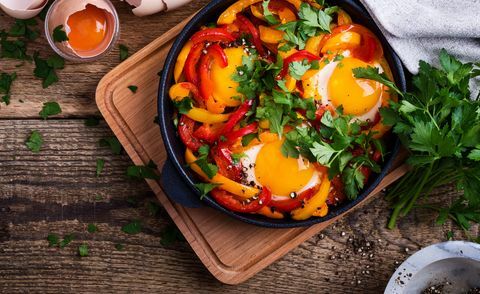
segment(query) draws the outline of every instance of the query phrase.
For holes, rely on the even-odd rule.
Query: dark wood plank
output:
[[[17,118],[37,117],[43,102],[55,100],[61,104],[63,111],[61,117],[79,117],[89,115],[99,115],[94,98],[96,86],[101,78],[119,63],[119,54],[117,47],[111,53],[98,61],[86,64],[67,62],[65,69],[58,72],[60,82],[42,90],[41,81],[33,76],[34,65],[27,62],[23,66],[17,67],[21,62],[14,60],[0,59],[0,71],[5,71],[9,73],[17,72],[18,78],[12,89],[12,104],[7,107],[0,105],[0,117]],[[207,0],[194,1],[179,10],[166,13],[162,13],[140,19],[132,14],[129,5],[119,0],[112,0],[119,13],[121,24],[121,32],[120,43],[127,45],[132,53],[137,51],[192,14],[208,2]],[[42,36],[30,45],[28,51],[31,55],[35,51],[39,51],[42,57],[54,54],[43,35]],[[0,29],[8,29],[14,21],[0,10]],[[43,34],[43,24],[38,24],[41,29]],[[25,101],[21,104],[19,100]]]
[[[85,127],[81,119],[69,120],[0,120],[0,265],[0,292],[43,292],[47,291],[90,292],[126,292],[130,291],[187,292],[195,291],[201,293],[222,292],[237,293],[272,292],[297,293],[306,289],[313,293],[381,293],[396,266],[410,254],[427,245],[444,240],[447,231],[454,229],[456,238],[465,238],[449,223],[443,226],[434,226],[435,215],[426,210],[417,210],[410,216],[400,222],[399,228],[391,231],[384,228],[389,214],[386,202],[380,197],[308,241],[245,283],[237,286],[222,285],[209,274],[186,243],[178,242],[168,246],[160,245],[162,232],[171,222],[162,210],[155,216],[150,216],[146,205],[156,200],[145,183],[126,179],[125,170],[130,163],[126,155],[112,155],[109,150],[98,146],[98,139],[113,135],[104,123],[97,127]],[[31,130],[39,130],[44,136],[45,146],[39,154],[32,154],[23,144]],[[46,238],[51,231],[60,235],[74,233],[77,237],[66,249],[49,248]],[[143,222],[142,234],[130,235],[121,232],[121,227],[134,218]],[[440,203],[450,200],[456,193],[452,187],[447,186],[437,190],[431,198]],[[96,158],[104,158],[106,162],[104,173],[99,177],[94,176]],[[75,251],[83,241],[89,245],[90,255],[81,259]],[[93,234],[86,232],[88,223],[98,224],[100,231]],[[125,251],[116,251],[115,246],[118,242],[125,245]],[[130,204],[127,198],[138,199],[136,204]],[[478,226],[471,231],[478,234]],[[96,194],[103,197],[96,200]],[[359,253],[359,245],[364,247]]]

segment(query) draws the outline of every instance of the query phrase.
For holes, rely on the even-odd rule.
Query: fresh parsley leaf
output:
[[[89,251],[88,250],[88,245],[84,243],[85,244],[81,244],[78,248],[78,252],[80,256],[80,257],[84,257],[88,256]]]
[[[177,241],[181,241],[185,240],[182,234],[175,225],[168,225],[161,233],[160,238],[161,236],[161,242],[160,240],[161,245],[165,246],[169,246],[176,242]]]
[[[106,162],[102,159],[97,159],[96,164],[96,175],[98,178],[103,170],[105,163]]]
[[[131,86],[128,86],[128,88],[132,93],[136,93],[138,89],[138,86],[133,85],[129,85]]]
[[[243,147],[248,146],[252,140],[255,140],[253,139],[257,138],[257,134],[251,133],[253,134],[248,134],[242,137],[241,142]]]
[[[123,251],[124,249],[124,245],[119,243],[116,243],[115,245],[115,249],[118,251]]]
[[[58,245],[59,241],[59,236],[57,234],[51,233],[47,236],[47,240],[49,243],[49,247],[56,247]]]
[[[115,137],[106,137],[99,140],[99,146],[104,147],[110,147],[110,148],[114,154],[119,155],[121,154],[122,150],[123,149],[121,144],[117,138]]]
[[[344,59],[344,56],[340,54],[337,54],[334,58],[334,60],[335,62],[340,61]]]
[[[357,68],[355,68],[352,70],[356,78],[363,78],[377,81],[387,86],[392,90],[401,96],[403,96],[403,94],[393,82],[389,80],[385,73],[379,73],[379,69],[376,67],[372,67],[370,66],[366,68],[361,67]]]
[[[55,27],[53,31],[52,35],[54,42],[61,42],[68,41],[69,39],[64,29],[63,28],[64,26],[62,25],[58,25],[60,26]]]
[[[268,24],[273,25],[279,24],[279,22],[272,13],[269,9],[270,0],[265,0],[267,1],[263,1],[262,5],[264,17]]]
[[[188,97],[185,97],[181,100],[175,100],[173,101],[174,105],[177,109],[180,114],[187,114],[193,107],[193,103],[192,99]]]
[[[241,158],[243,158],[247,156],[245,153],[234,153],[231,155],[232,161],[235,165],[236,164],[240,163]]]
[[[87,230],[89,233],[93,233],[98,232],[98,227],[94,224],[88,224],[87,229]]]
[[[306,72],[311,68],[311,65],[306,60],[304,61],[295,61],[290,63],[289,66],[289,73],[293,78],[297,80],[301,80],[301,79]]]
[[[344,186],[345,193],[350,200],[355,200],[358,195],[360,190],[363,189],[365,177],[363,173],[361,171],[360,167],[352,168],[354,167],[346,167],[342,175],[342,179],[345,187]]]
[[[46,119],[50,116],[56,115],[61,113],[62,111],[60,105],[56,102],[52,102],[54,101],[50,102],[47,102],[43,103],[43,105],[42,109],[39,113],[40,117],[44,118],[42,119]]]
[[[88,127],[98,126],[100,121],[99,118],[95,117],[90,117],[85,120],[84,125]]]
[[[214,164],[208,162],[208,155],[210,151],[210,147],[207,145],[202,145],[199,149],[198,151],[200,156],[197,159],[194,163],[198,165],[201,169],[210,179],[214,177],[217,173],[218,171],[218,167]]]
[[[64,66],[64,62],[62,58],[56,55],[50,57],[46,60],[39,57],[39,53],[35,51],[33,57],[35,64],[34,75],[37,77],[42,79],[42,84],[43,88],[47,88],[54,83],[58,82],[58,77],[56,73],[56,69],[62,69]]]
[[[121,229],[123,232],[128,234],[133,235],[140,233],[142,229],[142,225],[140,221],[138,220],[132,220],[131,222],[123,226]]]
[[[0,30],[0,58],[8,58],[20,60],[29,60],[32,58],[26,54],[27,50],[27,45],[25,41],[20,39],[12,40],[8,40],[8,34],[4,30]]]
[[[41,148],[43,144],[43,140],[41,134],[37,131],[33,131],[29,137],[25,144],[32,152],[36,153],[40,152]]]
[[[0,73],[0,95],[4,94],[3,95],[2,98],[2,102],[3,102],[7,105],[11,104],[10,103],[10,92],[13,81],[15,81],[17,77],[16,73],[9,74],[5,73],[1,72],[3,73]]]
[[[127,169],[127,176],[130,177],[140,179],[154,179],[156,180],[160,178],[156,171],[157,167],[155,163],[154,162],[150,160],[150,162],[145,166],[129,166]]]
[[[62,241],[58,244],[59,248],[63,248],[62,249],[68,245],[72,242],[74,238],[73,234],[69,234],[64,236]]]
[[[120,44],[119,47],[119,52],[120,60],[121,62],[125,60],[129,57],[129,51],[128,47],[122,44]]]
[[[221,185],[222,184],[212,183],[196,183],[195,186],[201,194],[200,199],[202,199],[211,191],[217,187]]]
[[[34,19],[28,19],[24,20],[16,19],[14,25],[10,28],[9,35],[15,37],[23,37],[27,40],[32,41],[38,38],[39,34],[39,31],[31,28],[37,26],[38,22]]]

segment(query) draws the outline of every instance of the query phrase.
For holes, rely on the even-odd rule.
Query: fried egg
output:
[[[294,193],[298,194],[310,188],[312,188],[320,184],[322,175],[309,161],[300,157],[298,159],[285,157],[280,150],[284,140],[275,140],[275,141],[258,144],[247,148],[244,152],[245,156],[241,158],[240,162],[242,166],[244,178],[243,182],[248,185],[253,185],[259,188],[268,187],[272,192],[272,197],[280,199],[284,199]]]
[[[369,64],[357,58],[347,56],[340,61],[333,61],[325,65],[314,75],[303,82],[305,97],[313,97],[317,100],[321,101],[322,106],[332,105],[335,109],[342,105],[344,114],[352,115],[356,119],[362,121],[374,121],[375,117],[378,112],[386,93],[383,86],[379,83],[371,80],[355,78],[352,71],[355,68],[373,66],[378,67],[380,72],[384,72],[382,66],[378,63]]]

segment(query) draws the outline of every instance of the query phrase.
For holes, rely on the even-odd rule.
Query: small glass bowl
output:
[[[56,11],[57,7],[66,1],[72,1],[70,0],[55,0],[53,4],[50,7],[46,15],[44,24],[45,34],[47,40],[52,49],[60,56],[67,60],[75,62],[82,63],[91,62],[99,59],[108,53],[113,49],[117,42],[119,38],[120,32],[120,22],[118,14],[113,4],[108,0],[101,0],[104,2],[110,7],[113,18],[114,27],[111,39],[108,45],[103,51],[98,54],[94,56],[87,57],[83,57],[75,55],[69,52],[66,52],[57,46],[55,42],[51,33],[50,22],[49,20]],[[89,4],[87,0],[85,4]]]

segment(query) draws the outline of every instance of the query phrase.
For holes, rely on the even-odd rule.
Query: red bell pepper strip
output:
[[[276,200],[272,199],[271,203],[270,201],[270,206],[274,207],[275,211],[286,212],[290,212],[295,209],[300,208],[304,202],[308,200],[316,193],[318,189],[314,188],[311,188],[304,191],[298,195],[294,198],[290,198],[285,200]]]
[[[235,39],[232,35],[232,34],[228,32],[226,28],[220,28],[208,28],[197,32],[192,36],[190,40],[194,43],[192,44],[197,44],[205,42],[222,42],[229,43],[235,41]]]
[[[295,62],[306,60],[310,62],[314,61],[315,60],[320,60],[321,58],[305,50],[301,50],[297,52],[284,59],[283,63],[283,67],[280,73],[279,72],[279,77],[281,78],[285,77],[288,73],[290,63]]]
[[[225,143],[230,144],[236,141],[237,139],[252,133],[255,133],[258,129],[258,124],[259,123],[255,122],[247,126],[231,132],[224,134],[225,139],[226,139]]]
[[[197,138],[211,144],[215,142],[217,139],[219,135],[217,130],[215,130],[207,124],[203,124],[194,131],[193,135]]]
[[[195,44],[191,49],[189,53],[185,62],[184,69],[185,77],[187,81],[194,84],[194,85],[198,85],[197,65],[199,61],[202,56],[202,52],[204,48],[204,44]]]
[[[204,102],[202,97],[201,97],[198,89],[197,86],[192,83],[188,82],[180,82],[179,84],[184,88],[189,90],[198,106],[204,108]]]
[[[333,187],[328,196],[326,203],[330,206],[334,206],[339,204],[346,200],[346,196],[344,192],[344,185],[340,177],[341,176],[335,176],[331,181],[331,187]]]
[[[259,195],[257,199],[252,199],[248,201],[241,201],[237,199],[234,195],[224,190],[217,188],[212,190],[211,193],[212,197],[222,206],[232,211],[242,213],[252,213],[256,212],[262,208],[270,203],[271,199],[271,191],[266,187],[264,187]]]
[[[242,170],[242,166],[238,163],[234,163],[232,157],[232,152],[229,148],[215,147],[211,149],[211,153],[214,160],[218,167],[220,174],[228,178],[238,182],[240,181],[242,176],[241,174]]]
[[[192,150],[193,151],[197,151],[203,144],[194,136],[193,135],[195,125],[195,121],[191,119],[185,115],[181,115],[178,125],[178,132],[180,137],[182,141],[186,146],[188,148]]]
[[[235,126],[246,114],[251,108],[253,104],[253,100],[248,99],[250,100],[247,100],[239,107],[232,113],[229,119],[224,126],[222,130],[221,134],[225,134],[231,131]]]
[[[260,56],[266,56],[266,52],[262,44],[258,30],[249,19],[244,16],[240,14],[238,14],[236,19],[240,30],[252,36],[252,41]]]
[[[200,93],[204,100],[206,101],[212,97],[215,85],[211,77],[211,69],[212,63],[216,60],[222,68],[228,66],[228,60],[226,55],[223,49],[217,44],[212,44],[214,45],[209,46],[206,54],[201,57],[199,65],[200,87]]]

